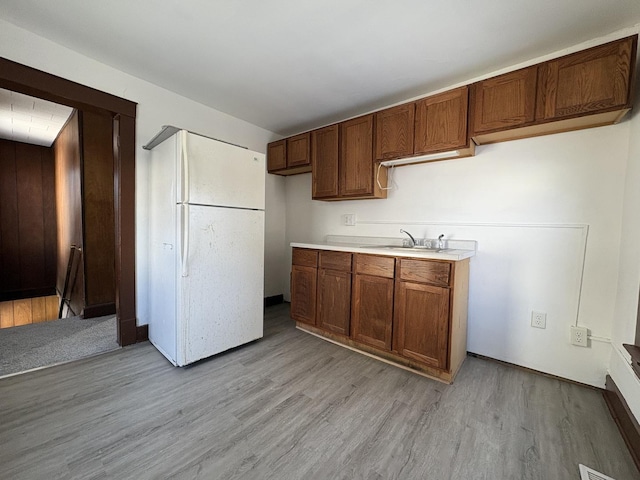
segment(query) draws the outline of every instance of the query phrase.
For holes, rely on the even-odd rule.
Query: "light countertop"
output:
[[[291,242],[290,247],[350,252],[380,255],[458,261],[472,257],[476,254],[476,242],[469,240],[446,240],[446,249],[442,250],[410,248],[402,248],[402,239],[391,238],[328,236],[325,241],[317,243],[311,243]],[[390,248],[384,246],[394,246]]]

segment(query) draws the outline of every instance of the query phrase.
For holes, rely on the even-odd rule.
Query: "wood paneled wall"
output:
[[[84,227],[85,293],[85,316],[94,316],[92,312],[98,309],[97,316],[115,312],[115,240],[114,211],[113,122],[110,116],[89,111],[83,111],[81,116],[82,124]]]
[[[55,141],[53,147],[55,158],[55,181],[56,203],[57,233],[57,262],[56,287],[59,294],[63,293],[71,244],[76,245],[82,249],[83,245],[82,224],[82,171],[79,111],[75,111]],[[71,276],[75,278],[72,291],[66,295],[70,300],[71,309],[76,315],[81,313],[84,307],[84,251],[77,269]]]
[[[115,244],[113,123],[111,116],[90,111],[76,111],[54,143],[56,163],[56,186],[58,233],[58,261],[56,286],[60,295],[63,291],[71,244],[77,245],[82,251],[78,267],[72,269],[73,289],[68,297],[73,314],[81,314],[86,318],[115,313]]]
[[[55,293],[56,253],[56,226],[54,182],[54,161],[52,149],[8,140],[0,140],[0,273],[0,301],[5,301]]]

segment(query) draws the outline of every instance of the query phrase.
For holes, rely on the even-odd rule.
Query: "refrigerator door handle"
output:
[[[182,277],[186,277],[189,275],[188,268],[189,242],[189,208],[188,204],[181,204],[181,226],[182,246],[181,257],[182,273]]]
[[[181,131],[180,133],[181,137],[180,146],[181,144],[180,161],[182,172],[182,189],[181,202],[188,203],[189,201],[190,180],[189,175],[189,161],[187,149],[187,142],[188,137],[186,131]]]

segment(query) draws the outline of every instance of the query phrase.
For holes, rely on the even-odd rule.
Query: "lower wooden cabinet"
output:
[[[354,340],[380,349],[391,350],[392,344],[393,298],[393,279],[368,275],[356,274],[354,279],[351,335]]]
[[[319,269],[318,274],[317,299],[317,326],[328,331],[349,337],[350,331],[351,287],[352,273],[325,269]]]
[[[396,286],[395,295],[395,307],[396,333],[395,337],[396,349],[399,354],[422,362],[437,368],[446,369],[448,365],[449,313],[449,288],[438,287],[426,284],[399,281]]]
[[[352,268],[352,254],[347,252],[325,251],[319,251],[319,259],[317,297],[317,326],[329,332],[345,336],[350,335]]]
[[[452,381],[466,357],[466,336],[469,260],[449,261],[294,248],[291,281],[291,315],[299,328],[355,349],[448,383]]]
[[[293,249],[292,256],[291,287],[291,317],[297,321],[313,325],[316,323],[316,302],[317,280],[318,251],[309,249]]]
[[[312,267],[293,265],[291,275],[291,315],[295,320],[310,324],[315,325],[316,321],[316,298],[317,276],[317,269]]]

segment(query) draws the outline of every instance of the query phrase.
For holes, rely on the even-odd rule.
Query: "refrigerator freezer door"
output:
[[[265,158],[263,154],[244,149],[184,131],[180,131],[180,151],[181,161],[179,172],[181,178],[178,196],[178,203],[233,207],[264,210],[265,200]]]
[[[178,215],[188,215],[188,235],[179,237],[188,239],[189,244],[180,247],[188,255],[185,267],[179,275],[180,289],[178,310],[181,320],[178,324],[178,365],[185,365],[262,337],[263,333],[264,211],[191,205],[178,207]]]

